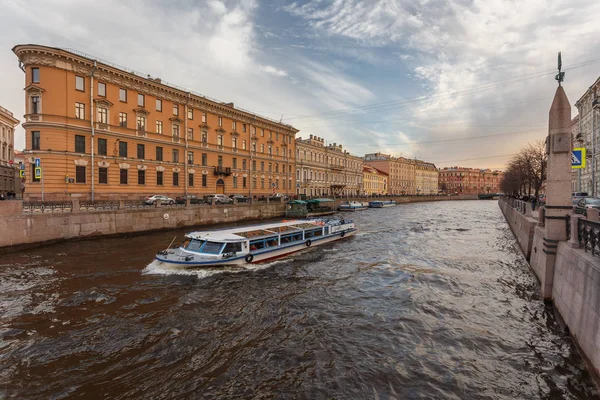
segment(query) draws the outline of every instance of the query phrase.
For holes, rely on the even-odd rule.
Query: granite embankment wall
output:
[[[89,211],[57,212],[40,212],[22,213],[22,201],[0,201],[0,253],[23,248],[37,243],[52,242],[71,239],[80,239],[97,236],[125,234],[167,229],[227,223],[248,220],[255,220],[282,217],[285,211],[285,203],[279,202],[230,205],[226,206],[152,207],[148,208]],[[467,195],[463,196],[405,196],[394,198],[399,203],[476,199],[477,196]],[[336,207],[344,200],[337,199]],[[365,202],[364,197],[355,200]]]
[[[515,204],[516,208],[510,204],[501,200],[499,204],[506,218],[531,266],[534,273],[540,282],[540,290],[544,298],[551,301],[568,328],[571,335],[580,350],[597,382],[600,382],[600,258],[578,247],[577,230],[577,217],[571,219],[572,228],[571,234],[575,239],[557,242],[556,253],[556,261],[553,268],[540,261],[540,257],[544,258],[543,250],[544,230],[543,226],[536,226],[538,221],[521,213],[524,204]]]

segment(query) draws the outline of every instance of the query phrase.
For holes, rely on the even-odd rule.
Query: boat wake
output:
[[[270,262],[251,264],[246,265],[248,266],[234,266],[212,267],[196,268],[167,266],[155,259],[142,270],[142,275],[185,275],[196,276],[201,279],[224,273],[236,273],[252,271],[258,271],[266,269],[278,264],[284,263],[290,260],[277,260]]]

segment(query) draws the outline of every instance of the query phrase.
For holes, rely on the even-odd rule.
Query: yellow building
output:
[[[310,196],[351,196],[360,194],[363,180],[362,169],[363,163],[361,158],[352,155],[343,149],[342,145],[335,143],[326,146],[323,138],[311,135],[306,139],[296,138],[296,177],[297,183],[296,194]]]
[[[14,128],[19,122],[10,111],[0,106],[0,195],[6,196],[9,193],[20,193],[20,185],[16,176],[17,172],[14,161]]]
[[[438,170],[434,164],[425,162],[420,160],[415,160],[414,164],[415,168],[415,178],[416,194],[423,194],[427,195],[432,194],[437,194],[439,189],[438,188]]]
[[[388,174],[373,167],[366,165],[363,168],[363,194],[368,196],[377,195],[388,195]]]
[[[25,73],[26,131],[25,159],[28,171],[26,197],[40,199],[44,193],[45,200],[63,199],[75,195],[90,199],[135,199],[154,194],[164,194],[172,197],[187,194],[201,195],[213,193],[240,194],[253,197],[277,192],[294,194],[295,135],[298,131],[294,128],[237,108],[231,103],[222,103],[166,83],[75,52],[37,45],[18,45],[13,48]],[[37,178],[31,166],[37,157],[41,160],[42,176]]]

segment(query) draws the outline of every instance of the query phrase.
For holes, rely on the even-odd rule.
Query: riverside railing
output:
[[[580,247],[584,249],[585,252],[590,252],[594,256],[600,257],[600,222],[592,221],[582,218],[578,218],[578,240]]]

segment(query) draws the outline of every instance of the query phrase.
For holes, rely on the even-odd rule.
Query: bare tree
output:
[[[510,160],[503,179],[500,184],[501,189],[504,193],[528,195],[535,194],[535,198],[538,198],[541,187],[546,179],[547,169],[547,156],[545,150],[545,145],[543,141],[537,141],[529,144]]]

